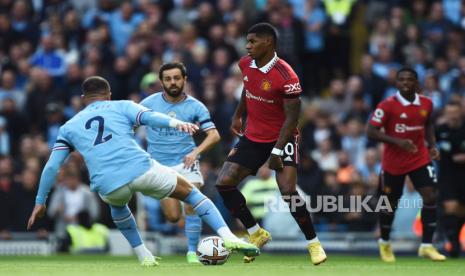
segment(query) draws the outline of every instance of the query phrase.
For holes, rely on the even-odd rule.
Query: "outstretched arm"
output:
[[[30,229],[37,219],[38,218],[42,217],[45,213],[46,208],[45,205],[48,195],[54,183],[55,183],[56,177],[61,166],[70,152],[68,148],[64,149],[57,149],[53,150],[49,159],[43,170],[40,181],[37,195],[36,200],[36,204],[28,222],[27,229]]]
[[[181,131],[186,132],[192,135],[194,133],[198,130],[198,126],[190,123],[184,122],[174,118],[172,118],[162,113],[147,110],[141,112],[138,116],[138,121],[143,125],[147,125],[151,127],[169,127],[176,128]]]
[[[212,147],[217,143],[220,141],[220,136],[218,132],[215,128],[211,128],[213,129],[208,129],[206,132],[207,136],[206,137],[199,146],[195,148],[192,152],[186,155],[184,159],[184,164],[185,168],[190,168],[194,163],[197,159],[197,155],[201,154]]]

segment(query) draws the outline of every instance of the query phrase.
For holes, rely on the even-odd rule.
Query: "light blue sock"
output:
[[[200,235],[202,227],[202,221],[199,216],[195,215],[186,215],[185,218],[185,234],[187,238],[188,242],[188,251],[192,252],[196,252],[198,244],[200,239]]]
[[[111,209],[111,215],[115,224],[120,231],[128,241],[133,249],[143,243],[137,228],[136,222],[130,210],[127,205],[123,206],[114,206],[110,205]]]
[[[216,207],[213,202],[200,192],[197,188],[193,188],[191,192],[183,201],[190,204],[201,219],[205,222],[213,229],[217,232],[221,228],[227,226],[223,218]]]

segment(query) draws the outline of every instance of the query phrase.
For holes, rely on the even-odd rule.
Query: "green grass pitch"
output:
[[[224,266],[194,266],[185,264],[185,256],[164,256],[159,267],[145,268],[139,266],[135,257],[87,256],[68,256],[64,255],[44,257],[24,257],[0,256],[0,275],[18,276],[23,275],[80,275],[84,276],[99,275],[105,276],[130,275],[161,275],[165,276],[178,275],[184,276],[195,275],[207,276],[212,275],[230,276],[261,275],[269,276],[278,275],[283,276],[306,275],[333,275],[340,276],[357,275],[394,276],[407,275],[411,276],[418,275],[424,276],[429,275],[465,275],[465,259],[451,260],[441,263],[434,263],[428,260],[415,257],[406,257],[398,256],[395,264],[383,264],[376,256],[346,256],[330,255],[327,262],[319,266],[314,266],[307,260],[308,256],[304,255],[262,255],[252,264],[243,264],[241,257],[237,254],[233,254]]]

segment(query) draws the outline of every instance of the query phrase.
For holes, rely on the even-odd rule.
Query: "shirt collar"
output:
[[[397,98],[403,106],[414,105],[420,106],[420,98],[418,94],[416,92],[415,94],[415,98],[413,102],[411,102],[406,99],[401,95],[399,91],[397,91],[396,96]]]
[[[277,56],[276,52],[275,51],[274,56],[267,64],[262,67],[258,68],[256,64],[254,59],[253,58],[250,64],[250,68],[254,68],[259,69],[262,73],[266,73],[265,74],[269,72],[279,59]]]

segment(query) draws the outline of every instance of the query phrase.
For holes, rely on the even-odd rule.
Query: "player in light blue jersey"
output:
[[[226,248],[235,251],[240,251],[247,255],[259,255],[258,248],[239,239],[231,232],[213,203],[183,177],[175,171],[156,162],[134,140],[133,127],[139,125],[146,125],[152,127],[171,127],[191,134],[199,128],[195,125],[175,119],[158,112],[154,112],[142,106],[130,101],[110,101],[111,96],[110,87],[107,81],[100,77],[90,77],[82,84],[83,98],[86,107],[62,126],[50,157],[42,172],[35,206],[28,222],[28,230],[38,218],[44,215],[46,210],[45,203],[51,188],[55,182],[59,169],[71,151],[76,150],[82,155],[89,171],[91,182],[91,190],[97,192],[104,201],[110,205],[111,213],[114,223],[128,241],[133,248],[141,264],[145,266],[154,266],[159,264],[156,259],[143,243],[133,216],[127,205],[134,192],[139,192],[157,199],[161,199],[169,196],[183,201],[193,206],[196,213],[224,239]]]
[[[206,137],[197,148],[192,136],[175,128],[147,128],[148,151],[152,157],[163,165],[170,167],[182,175],[190,182],[198,188],[202,187],[204,182],[199,167],[199,155],[211,147],[219,141],[220,137],[206,107],[199,101],[184,93],[184,86],[187,79],[185,66],[181,62],[164,64],[158,72],[164,91],[160,93],[153,94],[142,101],[141,105],[180,120],[200,125],[200,130],[206,132]],[[185,205],[185,232],[188,242],[187,263],[200,263],[197,258],[196,251],[201,231],[201,220],[190,205]],[[171,198],[167,198],[160,201],[166,218],[172,222],[178,221],[182,213],[179,201]]]

